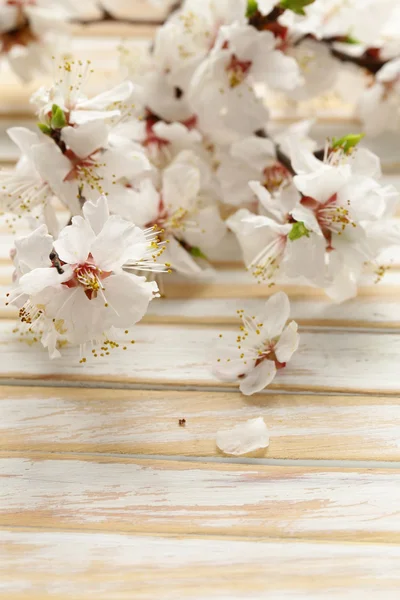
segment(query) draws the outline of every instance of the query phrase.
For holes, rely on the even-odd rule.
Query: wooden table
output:
[[[364,280],[359,298],[342,306],[331,305],[320,292],[303,286],[288,287],[294,317],[301,325],[301,350],[266,392],[250,398],[242,397],[235,387],[223,387],[210,373],[210,349],[221,331],[235,326],[237,308],[259,306],[268,291],[254,282],[231,256],[238,256],[232,238],[216,257],[217,278],[208,284],[188,283],[172,275],[166,284],[166,299],[154,302],[144,323],[138,326],[134,345],[127,344],[129,350],[80,365],[76,350],[69,350],[61,361],[49,362],[44,351],[19,339],[11,307],[0,310],[0,597],[9,600],[71,599],[76,600],[175,600],[312,599],[399,598],[400,582],[400,251],[388,253],[385,259],[393,267],[378,287]],[[255,458],[230,459],[219,455],[215,443],[216,431],[261,415],[272,434],[269,449]],[[16,157],[4,134],[12,111],[14,122],[21,123],[29,95],[11,84],[3,88],[0,160],[11,163]],[[0,225],[0,283],[3,292],[9,287],[12,268],[7,258],[13,235],[4,217]],[[386,147],[386,181],[400,185],[400,179]],[[335,131],[349,123],[331,123]],[[93,37],[90,52],[98,51]]]

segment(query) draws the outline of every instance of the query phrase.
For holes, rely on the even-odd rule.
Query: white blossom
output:
[[[298,347],[299,341],[299,336],[297,332],[297,323],[293,321],[286,325],[290,311],[289,299],[282,291],[268,299],[263,309],[258,316],[249,316],[243,311],[239,311],[242,322],[236,341],[226,342],[222,338],[213,367],[215,375],[221,380],[238,382],[242,394],[249,395],[261,391],[272,382],[278,370],[284,368]]]
[[[29,0],[19,0],[11,2],[6,0],[0,0],[0,56],[4,56],[13,70],[24,82],[28,82],[38,73],[49,70],[52,54],[59,51],[65,46],[68,32],[67,23],[68,19],[71,14],[71,4],[66,0],[37,0],[33,2]]]
[[[110,216],[106,199],[103,195],[95,202],[86,202],[83,208],[83,217],[74,217],[71,224],[63,229],[56,241],[49,235],[45,224],[26,237],[17,240],[14,259],[17,276],[16,286],[8,300],[20,307],[20,319],[33,334],[40,338],[52,358],[60,357],[59,340],[65,340],[74,345],[80,345],[82,353],[87,344],[103,344],[107,352],[116,346],[110,338],[110,330],[130,328],[143,317],[151,300],[158,292],[157,285],[128,271],[133,270],[165,270],[165,266],[156,262],[156,257],[162,254],[164,244],[159,243],[155,228],[145,231],[117,216]]]

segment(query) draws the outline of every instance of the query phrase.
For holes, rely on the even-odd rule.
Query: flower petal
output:
[[[85,158],[102,148],[107,144],[108,134],[107,126],[104,122],[96,121],[84,124],[77,127],[65,127],[62,131],[62,139],[73,152],[80,158]]]
[[[48,233],[46,225],[41,225],[40,227],[26,236],[15,240],[16,256],[16,260],[19,270],[23,273],[41,267],[50,267],[50,261],[49,256],[53,247],[53,238]]]
[[[263,418],[259,418],[251,419],[244,423],[240,423],[231,429],[227,430],[218,430],[216,438],[216,443],[219,450],[228,455],[240,456],[249,453],[268,447],[269,443],[269,436],[267,428]]]
[[[139,228],[117,215],[112,215],[106,222],[96,239],[92,241],[90,250],[97,265],[105,271],[111,271],[121,267],[126,261],[138,261],[145,255],[149,244],[146,239],[144,232]]]
[[[293,354],[298,348],[300,336],[297,332],[299,327],[295,321],[291,321],[286,327],[283,332],[275,348],[275,353],[277,358],[279,362],[285,363],[290,360]]]
[[[109,212],[107,198],[103,195],[98,198],[98,201],[91,201],[85,202],[83,209],[83,213],[85,218],[89,223],[94,233],[98,235],[107,221],[109,217]]]
[[[72,219],[72,224],[64,228],[60,233],[59,237],[54,243],[54,247],[61,260],[70,264],[80,264],[85,263],[90,252],[92,242],[95,238],[95,234],[87,221],[78,215]]]
[[[264,308],[260,314],[256,316],[256,321],[263,324],[261,331],[260,338],[270,340],[281,334],[290,314],[290,306],[289,299],[286,293],[282,292],[278,292],[269,298],[265,304]]]
[[[268,360],[263,360],[260,364],[249,372],[245,378],[241,380],[239,388],[244,395],[251,395],[261,391],[271,383],[276,374],[275,362]]]
[[[158,285],[154,282],[147,282],[144,277],[139,277],[135,275],[126,273],[121,273],[111,276],[104,280],[104,295],[108,304],[103,313],[103,323],[105,330],[113,326],[119,328],[129,328],[141,320],[146,313],[150,302],[158,291]]]
[[[55,268],[51,267],[38,268],[31,271],[22,276],[19,282],[19,291],[26,294],[32,295],[36,295],[46,288],[49,287],[57,286],[70,279],[72,272],[70,268],[66,267],[63,274],[59,274]]]

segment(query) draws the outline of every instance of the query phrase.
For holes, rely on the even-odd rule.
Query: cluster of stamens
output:
[[[228,75],[229,85],[232,89],[238,86],[245,80],[252,65],[252,61],[243,61],[239,60],[235,54],[232,54],[229,62],[226,67],[226,71]]]

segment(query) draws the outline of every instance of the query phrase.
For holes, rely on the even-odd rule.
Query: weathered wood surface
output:
[[[58,382],[64,385],[77,385],[87,383],[99,385],[116,384],[120,386],[150,385],[218,387],[237,387],[217,380],[211,372],[213,349],[221,330],[212,326],[208,327],[181,325],[139,325],[127,336],[126,351],[122,350],[122,344],[112,355],[95,358],[91,356],[91,350],[87,348],[87,362],[83,365],[79,363],[79,351],[75,348],[66,349],[62,359],[49,361],[46,351],[26,337],[13,332],[14,322],[0,321],[0,380],[18,382],[29,381],[46,382]],[[400,334],[317,330],[302,332],[299,350],[293,357],[288,367],[279,372],[269,389],[296,391],[316,391],[379,394],[400,394],[400,382],[398,374],[398,358],[400,350]],[[223,334],[226,340],[235,340],[238,331],[225,328]],[[135,344],[129,343],[134,336]]]
[[[262,541],[232,539],[160,537],[98,533],[23,531],[2,530],[0,534],[0,578],[2,582],[0,596],[9,600],[41,600],[45,597],[60,600],[80,599],[117,600],[169,600],[173,599],[206,600],[247,600],[267,597],[272,600],[293,597],[300,600],[327,600],[382,597],[386,600],[397,600],[400,581],[400,550],[397,545],[359,544],[324,543],[274,540]]]
[[[148,533],[203,534],[358,541],[400,542],[400,470],[337,469],[293,467],[274,467],[259,465],[207,464],[79,455],[35,454],[0,453],[0,477],[2,481],[2,506],[0,510],[0,526],[63,528]]]
[[[0,450],[78,452],[205,457],[221,456],[216,446],[216,434],[219,429],[229,428],[245,420],[262,416],[267,424],[270,435],[270,445],[261,455],[271,459],[380,460],[400,461],[400,397],[365,396],[289,395],[272,394],[245,399],[235,392],[209,392],[133,390],[129,391],[118,390],[46,388],[0,387]],[[185,427],[178,425],[181,418],[186,420]]]

